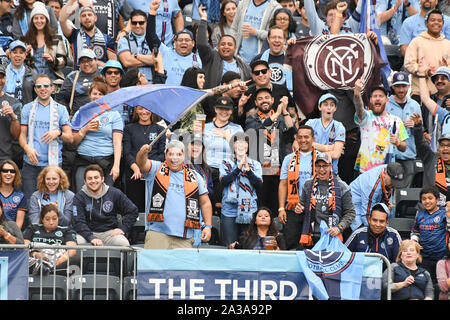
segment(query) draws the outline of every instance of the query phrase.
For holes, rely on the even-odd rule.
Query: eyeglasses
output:
[[[329,164],[325,164],[327,165],[316,165],[315,167],[319,170],[323,169],[327,169],[329,166]]]
[[[448,144],[440,144],[439,146],[442,148],[450,148],[450,145]]]
[[[3,173],[11,173],[15,174],[16,172],[16,170],[14,169],[6,169],[2,168],[1,171]]]
[[[289,18],[277,18],[274,20],[284,22],[288,22],[289,20]]]
[[[146,22],[147,21],[131,21],[131,24],[134,25],[139,25],[143,26]]]
[[[39,89],[44,88],[49,88],[53,85],[51,84],[48,83],[44,84],[35,84],[35,88]]]
[[[252,72],[254,75],[259,76],[262,72],[262,74],[266,74],[268,71],[267,67],[266,69],[256,70]]]
[[[115,75],[119,75],[120,73],[120,71],[118,70],[108,70],[104,72],[108,75],[114,74]]]

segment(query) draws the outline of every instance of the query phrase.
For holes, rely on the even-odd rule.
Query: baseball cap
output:
[[[115,60],[108,60],[105,64],[101,72],[103,76],[104,74],[105,76],[105,72],[107,68],[114,68],[119,69],[122,75],[125,73],[122,67],[122,65],[119,61]]]
[[[18,47],[22,47],[25,51],[26,49],[26,44],[23,42],[19,40],[14,40],[16,41],[11,42],[9,46],[10,51],[12,51]]]
[[[251,70],[253,71],[253,69],[257,66],[262,64],[266,66],[268,69],[269,67],[269,65],[267,61],[263,60],[255,60],[250,63]]]
[[[0,74],[2,74],[6,75],[6,67],[4,65],[0,64]]]
[[[446,133],[448,134],[444,134],[437,140],[440,142],[444,140],[450,140],[450,134]]]
[[[388,214],[390,213],[390,211],[386,204],[382,203],[378,203],[376,204],[372,207],[371,211],[374,211],[375,210],[384,212]]]
[[[329,164],[330,162],[330,158],[328,154],[320,152],[319,151],[316,157],[315,163],[320,162],[318,161],[323,161]]]
[[[224,96],[222,96],[217,99],[215,104],[214,107],[222,108],[227,109],[233,109],[234,107],[234,106],[233,102],[231,98]]]
[[[398,72],[393,75],[392,85],[400,85],[402,84],[407,85],[411,84],[409,82],[409,78],[408,73],[404,72]]]
[[[321,103],[329,99],[331,99],[335,101],[335,103],[338,103],[338,99],[333,95],[329,93],[325,93],[327,94],[323,94],[320,98],[318,103],[319,107]]]
[[[387,172],[391,179],[393,187],[396,188],[404,188],[406,187],[408,183],[405,179],[404,173],[405,175],[404,169],[401,164],[394,162],[393,163],[389,163],[387,166]]]
[[[439,75],[443,75],[447,77],[447,78],[450,82],[450,68],[445,66],[440,66],[436,71],[431,77],[431,79],[434,83],[435,76]]]
[[[192,32],[187,29],[182,29],[184,30],[181,30],[175,34],[175,40],[179,35],[184,33],[189,35],[193,41],[194,39],[194,37]]]
[[[96,57],[94,51],[88,48],[83,48],[85,49],[82,49],[79,55],[78,60],[78,61],[83,57],[87,57],[91,59],[95,59]]]
[[[221,83],[222,84],[228,83],[236,79],[240,79],[240,74],[232,71],[228,71],[222,76]]]
[[[80,16],[83,12],[88,11],[90,11],[94,13],[95,15],[96,13],[94,7],[88,6],[82,6],[79,10],[79,14]]]
[[[370,88],[369,96],[371,96],[372,95],[374,91],[379,90],[383,91],[387,96],[388,94],[388,92],[386,88],[382,85],[377,85],[379,86],[374,86]]]

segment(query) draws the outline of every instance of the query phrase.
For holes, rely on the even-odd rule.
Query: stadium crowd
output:
[[[393,264],[393,299],[430,299],[449,299],[450,273],[449,263],[450,199],[450,6],[447,0],[373,0],[379,34],[368,32],[368,38],[378,46],[384,45],[392,72],[389,78],[368,89],[369,101],[363,100],[363,79],[356,80],[353,90],[331,90],[320,97],[313,112],[305,115],[293,96],[292,70],[284,64],[286,50],[302,37],[359,33],[363,1],[311,0],[77,0],[0,0],[0,214],[0,244],[40,242],[55,244],[130,245],[130,234],[140,212],[146,215],[144,248],[171,249],[208,243],[234,249],[263,249],[269,235],[271,247],[287,250],[311,249],[320,237],[320,221],[326,221],[329,235],[345,243],[352,251],[381,253]],[[79,130],[70,123],[86,104],[121,88],[150,84],[180,85],[208,92],[208,97],[195,106],[173,126],[143,106],[127,105],[101,114]],[[388,222],[398,216],[396,191],[407,188],[420,188],[413,226],[405,238]],[[75,254],[74,250],[54,253],[55,265],[60,265]],[[33,250],[30,257],[30,272],[36,272],[42,253]],[[220,219],[220,233],[212,233],[213,217]],[[423,175],[416,174],[416,162],[423,164]]]

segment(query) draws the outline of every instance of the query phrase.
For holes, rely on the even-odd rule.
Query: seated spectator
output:
[[[383,274],[383,290],[387,290],[388,286],[392,289],[392,300],[433,300],[434,296],[433,290],[433,286],[429,272],[425,269],[417,265],[422,259],[420,252],[420,245],[412,240],[406,240],[401,243],[398,255],[396,259],[397,262],[391,265],[391,275],[392,283],[387,283],[387,274],[390,269],[386,269]]]
[[[231,35],[232,31],[231,27],[236,13],[237,8],[237,4],[235,0],[224,0],[221,5],[219,21],[213,30],[211,37],[213,45],[213,47],[217,47],[220,40],[224,35]]]
[[[78,110],[82,106],[90,102],[89,90],[94,78],[101,75],[98,69],[98,62],[94,51],[90,49],[83,49],[78,55],[79,70],[73,71],[66,76],[60,90],[54,99],[66,106],[70,115],[73,116]]]
[[[14,152],[13,145],[18,140],[20,133],[20,115],[22,106],[20,102],[3,91],[7,82],[5,66],[0,65],[0,103],[2,107],[0,110],[0,136],[2,137],[0,140],[0,161],[10,159],[16,160]]]
[[[334,119],[334,115],[337,109],[338,100],[333,94],[324,94],[319,99],[318,108],[321,113],[321,118],[311,119],[307,120],[305,124],[311,126],[314,130],[314,134],[315,140],[313,144],[314,149],[318,151],[328,153],[331,157],[333,174],[338,175],[338,162],[344,150],[345,140],[345,128],[342,123]]]
[[[446,253],[445,257],[437,262],[436,271],[437,278],[438,284],[440,291],[439,300],[450,300],[449,290],[450,286],[450,241],[446,248]]]
[[[223,160],[231,156],[232,152],[229,145],[229,142],[232,136],[237,132],[243,132],[242,127],[230,121],[233,111],[233,103],[231,99],[227,97],[219,97],[214,106],[216,116],[214,120],[205,124],[205,128],[203,132],[203,140],[206,151],[206,158],[211,169],[214,188],[214,200],[212,204],[214,210],[220,210],[222,199],[222,187],[219,178],[219,169]]]
[[[42,169],[49,165],[62,165],[62,148],[63,142],[68,143],[72,143],[72,135],[68,112],[64,106],[54,101],[51,97],[54,87],[50,77],[44,74],[41,74],[37,77],[34,89],[38,97],[34,101],[27,104],[23,107],[21,115],[21,132],[19,138],[19,144],[25,151],[22,170],[23,180],[23,190],[28,200],[36,189],[36,180],[38,175]]]
[[[12,32],[14,36],[14,39],[19,39],[24,36],[27,32],[30,25],[31,17],[31,13],[34,8],[39,6],[46,9],[48,13],[50,25],[53,30],[58,30],[58,25],[57,20],[55,14],[53,10],[50,6],[46,5],[39,1],[33,0],[22,0],[18,1],[19,5],[15,9],[13,15]]]
[[[422,261],[420,265],[430,273],[432,282],[437,284],[436,273],[436,267],[437,261],[441,260],[445,256],[447,241],[447,232],[450,231],[450,223],[447,222],[450,217],[450,212],[446,214],[446,207],[442,207],[438,206],[439,196],[439,189],[435,186],[424,186],[420,192],[420,201],[423,207],[417,212],[411,232],[411,239],[419,243],[422,248]]]
[[[223,188],[223,192],[220,221],[221,220],[222,239],[226,247],[238,240],[240,234],[248,228],[253,216],[257,209],[258,194],[262,184],[262,171],[261,164],[256,160],[251,159],[248,155],[249,149],[250,137],[244,133],[237,132],[229,141],[231,151],[232,149],[234,154],[224,159],[220,166],[220,182]]]
[[[76,193],[73,201],[74,205],[74,228],[77,234],[77,240],[78,244],[83,244],[90,243],[95,246],[112,245],[129,246],[127,235],[136,222],[138,215],[138,210],[135,204],[120,190],[104,183],[104,174],[102,168],[98,165],[94,164],[88,166],[84,173],[84,181],[85,183],[80,191]],[[123,216],[120,222],[118,218],[118,215]]]
[[[266,250],[263,241],[264,237],[269,236],[275,237],[274,246],[279,250],[286,250],[285,240],[283,234],[279,230],[269,209],[261,206],[253,215],[253,217],[247,230],[240,235],[239,240],[234,242],[229,245],[229,249],[241,249]]]
[[[28,210],[28,202],[24,193],[20,190],[21,182],[21,174],[17,165],[11,160],[5,160],[0,165],[0,200],[2,201],[3,207],[2,213],[7,219],[15,222],[20,229],[24,228],[25,216]]]
[[[67,58],[68,54],[67,49],[63,40],[63,36],[57,34],[56,31],[51,28],[49,20],[49,15],[47,9],[43,6],[35,6],[31,12],[30,17],[30,25],[23,39],[30,50],[27,56],[28,65],[29,65],[36,70],[37,74],[47,74],[58,87],[64,82],[64,76],[62,70],[67,64]]]
[[[143,145],[153,142],[156,138],[165,128],[156,123],[154,115],[148,110],[140,106],[134,108],[137,119],[126,125],[123,134],[123,154],[125,165],[125,179],[126,177],[125,187],[126,193],[132,202],[136,204],[140,212],[145,212],[145,181],[142,180],[143,175],[136,163],[136,155]],[[164,155],[166,143],[165,137],[161,137],[153,146],[151,151],[148,155],[150,160],[164,161]]]
[[[77,246],[76,235],[73,229],[59,225],[58,208],[56,204],[52,203],[42,207],[40,214],[39,223],[30,225],[23,233],[25,244],[35,243],[39,243],[51,245],[58,245]],[[44,249],[38,250],[34,249],[30,251],[29,266],[31,274],[40,274],[42,268],[43,275],[53,273],[55,269],[65,275],[67,266],[67,261],[76,255],[76,249]]]
[[[284,41],[283,45],[283,49],[287,49],[289,39],[292,41],[296,39],[295,35],[296,25],[290,10],[285,8],[280,8],[275,11],[269,26],[269,31],[271,27],[276,26],[280,27],[283,32],[283,37]],[[261,53],[269,49],[268,37],[263,42],[263,44],[260,53]]]
[[[401,237],[396,230],[388,226],[388,217],[390,212],[387,206],[383,203],[378,203],[372,207],[368,220],[368,227],[364,226],[357,229],[350,235],[345,244],[351,252],[365,252],[378,253],[383,255],[392,263],[394,263],[397,257],[399,248],[402,241]]]
[[[127,87],[140,85],[144,85],[148,84],[148,80],[147,80],[145,75],[141,73],[140,72],[138,67],[129,67],[123,76],[120,82],[120,87]]]
[[[212,209],[205,182],[200,174],[185,165],[185,159],[184,144],[177,140],[171,140],[167,147],[165,155],[165,161],[161,162],[148,159],[148,154],[151,150],[150,145],[143,145],[136,158],[140,171],[145,173],[147,198],[146,209],[147,214],[145,243],[144,248],[149,249],[159,249],[192,248],[195,241],[196,231],[201,228],[201,215],[205,224],[200,237],[202,242],[208,242],[211,237]]]
[[[74,193],[69,190],[70,183],[66,174],[59,166],[46,166],[40,173],[37,179],[37,191],[34,192],[31,197],[28,215],[29,222],[33,224],[38,223],[42,207],[50,203],[54,203],[58,208],[58,217],[59,221],[58,225],[70,227],[72,226],[73,202]]]
[[[27,55],[27,48],[26,44],[19,40],[15,40],[9,44],[10,56],[10,62],[6,68],[6,82],[3,91],[16,99],[24,105],[32,101],[36,95],[33,89],[35,80],[37,76],[35,71],[24,63]]]
[[[76,165],[77,169],[75,175],[75,190],[80,191],[83,184],[83,177],[86,167],[91,164],[96,164],[100,165],[106,174],[105,181],[107,185],[112,186],[119,176],[120,172],[120,163],[122,152],[122,140],[124,124],[121,116],[118,111],[113,110],[101,114],[87,123],[84,127],[79,130],[73,130],[73,145],[77,146]],[[107,94],[107,87],[102,77],[94,78],[88,94],[92,102]]]
[[[14,221],[7,219],[3,212],[3,203],[0,197],[0,244],[23,244],[24,242],[22,233],[20,229]]]

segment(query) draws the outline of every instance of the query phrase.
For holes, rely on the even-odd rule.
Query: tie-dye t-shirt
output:
[[[387,113],[383,116],[376,115],[370,110],[365,110],[365,114],[363,119],[360,123],[355,113],[355,122],[360,126],[361,136],[361,145],[357,157],[355,165],[355,169],[361,173],[380,165],[384,164],[388,153],[392,153],[392,158],[391,162],[393,162],[394,145],[391,145],[390,140],[390,134],[393,133],[397,135],[400,141],[404,141],[408,138],[408,134],[402,120],[397,116]]]

